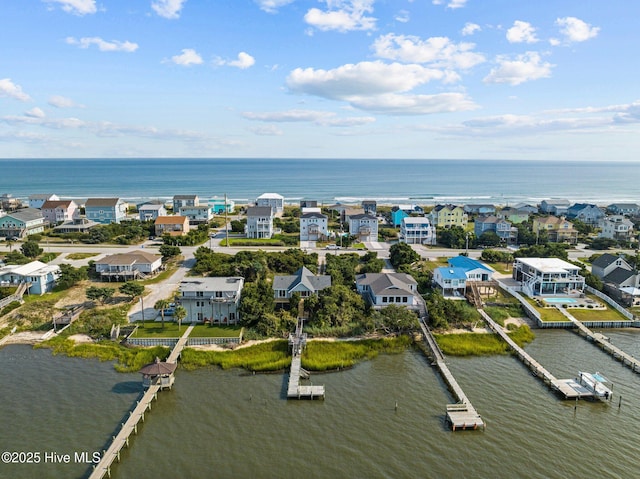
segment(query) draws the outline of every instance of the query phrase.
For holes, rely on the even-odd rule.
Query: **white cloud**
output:
[[[529,23],[524,21],[516,20],[513,26],[507,30],[506,36],[507,40],[511,43],[534,43],[539,41],[535,34],[536,29]]]
[[[35,118],[43,118],[46,116],[43,110],[37,107],[35,107],[25,112],[25,116]]]
[[[295,109],[278,112],[266,112],[262,113],[250,112],[243,113],[243,117],[250,120],[257,121],[280,123],[290,122],[301,123],[312,123],[323,126],[342,127],[358,126],[368,124],[375,122],[375,118],[371,117],[354,117],[338,118],[336,113],[324,111]]]
[[[450,0],[447,2],[444,1],[446,0],[432,0],[433,5],[441,5],[446,3],[446,4],[447,8],[454,9],[465,7],[467,0]]]
[[[16,99],[22,101],[30,101],[31,99],[29,95],[23,92],[21,86],[14,84],[10,78],[0,79],[0,97],[8,97]]]
[[[464,36],[469,36],[479,31],[481,31],[481,29],[480,25],[474,23],[468,22],[467,21],[460,33]]]
[[[153,0],[151,6],[151,8],[160,16],[164,18],[171,19],[176,19],[180,17],[180,13],[183,7],[187,0]]]
[[[328,10],[324,11],[317,8],[310,8],[304,17],[305,22],[318,29],[324,31],[336,30],[340,32],[344,32],[356,30],[373,30],[376,26],[376,18],[365,15],[373,12],[373,4],[375,0],[322,0],[327,4]]]
[[[246,69],[249,68],[255,64],[255,60],[252,56],[245,52],[240,52],[238,55],[237,60],[225,62],[225,64],[242,69]]]
[[[176,55],[171,57],[172,62],[178,65],[185,66],[198,65],[203,63],[203,59],[195,50],[191,49],[182,49],[180,55]]]
[[[295,0],[254,0],[259,5],[260,9],[268,13],[276,13],[278,9],[289,4]]]
[[[543,62],[538,52],[528,52],[524,54],[517,55],[515,59],[511,59],[507,56],[498,56],[496,59],[498,66],[492,69],[489,74],[482,80],[486,83],[507,83],[513,85],[518,85],[525,82],[542,78],[547,78],[551,76],[551,70],[554,65],[547,62]]]
[[[77,15],[81,16],[83,15],[96,13],[97,9],[95,0],[44,0],[48,3],[60,4],[63,11]]]
[[[410,12],[406,10],[401,10],[394,16],[395,20],[402,23],[406,23],[409,22],[410,18]]]
[[[48,101],[48,104],[56,108],[72,108],[76,107],[83,108],[84,106],[76,103],[72,99],[57,95],[51,96]]]
[[[575,17],[565,17],[556,19],[556,24],[561,28],[560,32],[564,35],[567,41],[572,42],[582,42],[588,40],[597,36],[600,29],[599,27],[593,27],[589,24]]]
[[[355,107],[363,110],[392,115],[423,115],[439,113],[473,110],[479,108],[476,104],[462,93],[444,93],[432,95],[402,95],[390,93],[387,94],[364,97],[355,96],[350,99],[350,103]]]
[[[464,42],[456,44],[446,37],[433,37],[423,40],[414,36],[396,35],[392,33],[378,37],[372,46],[376,55],[381,58],[406,62],[423,63],[432,63],[436,66],[448,68],[456,68],[467,69],[485,61],[485,56],[472,51],[476,44]]]
[[[328,70],[308,68],[304,69],[298,68],[292,71],[287,79],[287,85],[293,92],[310,94],[326,98],[343,100],[355,96],[377,95],[387,93],[408,91],[430,81],[444,78],[444,73],[438,70],[426,68],[415,64],[406,65],[398,63],[387,64],[380,61],[344,65],[332,70]]]
[[[261,125],[259,126],[252,127],[248,129],[253,133],[260,136],[280,136],[285,133],[275,125]]]
[[[100,51],[107,52],[120,51],[129,53],[134,52],[138,49],[138,44],[127,41],[122,42],[117,40],[111,41],[106,41],[99,37],[85,37],[78,39],[71,37],[66,37],[66,43],[72,45],[76,45],[83,49],[87,49],[92,45],[96,45]]]

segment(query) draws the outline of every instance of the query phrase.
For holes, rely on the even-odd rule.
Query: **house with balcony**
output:
[[[28,202],[29,208],[41,209],[43,205],[46,201],[57,201],[61,199],[55,194],[33,194],[28,197]]]
[[[234,212],[235,206],[234,200],[222,198],[215,197],[209,199],[208,202],[209,207],[211,208],[214,214],[222,215],[226,213],[230,214]]]
[[[266,238],[271,238],[274,233],[273,221],[274,217],[272,206],[255,206],[247,208],[247,223],[245,226],[245,233],[247,238],[257,239]]]
[[[42,214],[41,210],[30,208],[23,208],[10,213],[4,216],[0,217],[0,236],[9,237],[25,238],[29,235],[41,233],[45,230],[45,220]]]
[[[640,215],[640,205],[633,203],[616,203],[606,206],[607,211],[614,215],[636,216]]]
[[[443,296],[454,296],[463,297],[466,293],[466,288],[470,282],[478,282],[491,281],[495,272],[492,268],[477,260],[461,255],[460,256],[448,258],[448,267],[443,267],[435,268],[433,274],[433,283],[441,289]]]
[[[566,199],[550,199],[544,200],[540,203],[539,212],[544,213],[557,216],[566,215],[568,210],[570,206],[570,202]]]
[[[358,293],[375,309],[380,309],[393,304],[400,306],[404,306],[410,309],[419,309],[417,282],[410,275],[403,273],[365,273],[356,276],[356,288]]]
[[[549,216],[544,217],[537,217],[533,219],[532,231],[538,236],[542,231],[546,231],[549,241],[559,243],[565,242],[571,244],[577,244],[578,232],[574,227],[572,223],[563,217]]]
[[[605,217],[604,211],[594,204],[576,203],[567,210],[567,218],[573,219],[577,219],[589,225],[597,225],[600,220]]]
[[[212,208],[208,205],[197,205],[195,206],[184,206],[180,207],[178,213],[180,216],[187,217],[191,225],[197,225],[210,222],[213,218],[213,212]]]
[[[155,235],[157,236],[161,236],[165,234],[172,236],[185,236],[190,230],[189,220],[187,217],[178,215],[170,215],[168,216],[160,216],[154,221]]]
[[[325,241],[328,237],[328,217],[325,215],[318,212],[306,212],[300,216],[300,241]]]
[[[11,212],[21,208],[22,204],[21,200],[17,198],[13,197],[13,195],[9,193],[5,193],[0,196],[0,208],[6,212]]]
[[[463,206],[464,212],[468,214],[489,216],[490,215],[494,215],[496,212],[496,207],[492,204],[468,204]]]
[[[174,195],[172,201],[172,205],[174,214],[177,214],[182,207],[190,207],[199,206],[200,204],[198,195]]]
[[[598,226],[602,229],[598,235],[598,237],[607,238],[617,241],[624,242],[629,242],[633,240],[634,224],[626,216],[620,215],[612,215],[601,219]]]
[[[358,242],[373,242],[378,241],[378,221],[376,217],[372,215],[362,213],[350,216],[349,217],[349,234],[356,237]]]
[[[26,290],[28,294],[40,295],[53,290],[61,273],[60,267],[57,265],[46,264],[39,261],[34,261],[21,265],[7,265],[0,267],[0,287],[14,287],[22,284],[26,284]]]
[[[204,277],[184,279],[179,285],[179,302],[185,309],[187,314],[183,322],[190,323],[223,324],[237,324],[240,318],[238,312],[244,281],[243,277]]]
[[[142,222],[151,221],[155,221],[158,217],[167,215],[167,211],[164,204],[152,203],[146,203],[138,206],[139,220]]]
[[[274,276],[272,285],[276,302],[288,302],[291,297],[295,292],[299,293],[301,298],[305,298],[316,294],[320,291],[331,286],[331,275],[314,275],[310,270],[305,267],[301,267],[292,275],[278,275]]]
[[[520,209],[513,207],[504,207],[497,212],[496,215],[499,218],[504,219],[508,221],[513,224],[519,224],[528,221],[530,216],[530,211],[524,209]]]
[[[438,204],[432,210],[429,216],[433,225],[437,228],[449,228],[453,226],[458,226],[464,228],[466,228],[468,220],[468,216],[462,207],[451,204],[444,204],[446,205]]]
[[[585,286],[585,278],[579,274],[581,268],[558,258],[516,258],[513,267],[512,277],[521,284],[522,291],[530,297],[536,296],[561,295],[573,295],[582,293]]]
[[[377,215],[377,202],[374,200],[363,200],[361,204],[364,213],[369,214],[375,216]]]
[[[92,221],[82,217],[79,217],[75,219],[70,221],[66,221],[59,225],[54,227],[53,230],[57,233],[86,233],[92,228],[99,226],[99,223]]]
[[[157,273],[162,269],[162,256],[151,253],[147,251],[138,250],[132,252],[109,255],[94,262],[95,269],[103,281],[126,281],[140,279],[144,279]]]
[[[402,219],[400,227],[400,232],[399,241],[409,244],[417,244],[432,245],[436,244],[436,235],[435,228],[432,227],[430,219],[426,217],[413,217],[409,216]]]
[[[62,223],[76,220],[80,215],[78,205],[72,200],[47,200],[42,205],[40,209],[46,223],[53,225],[57,225]]]
[[[511,223],[504,219],[499,218],[493,215],[488,216],[478,216],[474,223],[474,233],[478,238],[486,231],[493,231],[499,237],[501,241],[508,245],[517,244],[518,233],[518,229],[512,226]]]
[[[275,193],[265,193],[256,198],[255,205],[258,207],[271,207],[273,211],[274,216],[283,213],[284,209],[284,198],[282,195]]]
[[[119,223],[126,218],[127,210],[127,205],[121,198],[89,198],[85,204],[85,215],[87,219],[102,224]]]

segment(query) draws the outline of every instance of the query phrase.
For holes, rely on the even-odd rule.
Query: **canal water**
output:
[[[325,401],[286,401],[286,374],[253,375],[210,368],[190,372],[178,370],[174,390],[160,393],[142,428],[111,473],[115,479],[154,478],[417,478],[640,478],[640,374],[634,373],[581,337],[569,331],[536,330],[537,338],[526,350],[558,378],[573,378],[579,370],[602,373],[614,382],[614,399],[611,403],[561,401],[514,357],[447,358],[450,369],[487,424],[486,431],[451,432],[444,423],[445,404],[453,401],[438,374],[419,351],[381,357],[339,373],[312,376],[314,383],[326,385]],[[0,351],[0,386],[2,391],[0,448],[9,451],[53,452],[72,455],[70,464],[0,464],[0,478],[64,478],[85,477],[91,465],[73,462],[75,451],[101,451],[139,394],[139,375],[115,373],[111,363],[54,356],[47,350],[33,350],[27,346],[8,346]],[[634,355],[640,354],[640,330],[607,331],[612,342]]]

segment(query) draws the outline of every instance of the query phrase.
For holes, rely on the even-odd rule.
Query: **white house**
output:
[[[159,204],[149,203],[138,206],[139,219],[141,222],[150,221],[155,221],[158,217],[167,215],[167,211],[164,204]]]
[[[247,208],[247,222],[245,229],[246,237],[254,239],[265,238],[270,238],[273,234],[273,209],[269,206],[256,206]]]
[[[52,290],[55,286],[56,282],[60,275],[60,266],[47,264],[38,261],[34,261],[27,264],[21,265],[7,265],[0,268],[0,286],[14,286],[24,282],[30,285],[27,291],[30,294],[34,294],[41,295]]]
[[[403,273],[365,273],[356,276],[356,287],[359,294],[375,308],[378,309],[394,304],[405,306],[411,309],[419,309],[419,304],[417,298],[417,282],[410,275]]]
[[[207,223],[213,219],[213,208],[208,205],[198,205],[194,206],[183,206],[179,208],[178,215],[189,218],[189,224],[195,225],[203,223]]]
[[[187,313],[184,322],[191,323],[235,324],[239,321],[238,309],[244,282],[243,277],[204,277],[183,280],[180,284],[179,302],[185,309]]]
[[[95,261],[95,268],[103,280],[125,281],[135,279],[143,279],[147,276],[157,273],[162,267],[162,256],[140,250],[132,252],[110,255]]]
[[[328,236],[328,217],[325,215],[318,212],[307,212],[309,213],[302,214],[300,218],[300,241],[320,241],[325,240]]]
[[[423,244],[432,245],[436,243],[436,236],[435,229],[432,227],[430,219],[426,217],[413,217],[410,216],[402,218],[400,229],[400,242],[411,244]]]
[[[264,193],[257,198],[255,204],[258,207],[271,207],[275,215],[284,211],[284,198],[282,195],[275,193]]]
[[[357,237],[358,241],[363,242],[373,242],[378,241],[378,221],[375,216],[368,214],[358,214],[349,216],[349,234]]]
[[[516,258],[514,263],[512,277],[521,282],[522,290],[531,297],[537,295],[555,295],[560,294],[565,295],[583,291],[585,284],[585,278],[578,274],[581,268],[558,258]]]
[[[601,231],[598,236],[600,237],[612,239],[618,241],[631,241],[633,233],[633,223],[629,219],[622,215],[615,215],[611,216],[608,216],[600,220],[599,225]]]
[[[490,281],[495,271],[486,265],[479,261],[465,256],[460,256],[449,258],[447,267],[434,268],[433,279],[433,283],[441,288],[443,295],[463,295],[469,282],[478,281]]]
[[[35,194],[28,197],[28,202],[29,208],[40,209],[46,201],[57,201],[61,199],[55,194]]]

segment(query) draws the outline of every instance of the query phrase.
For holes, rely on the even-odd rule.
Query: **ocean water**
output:
[[[277,192],[293,203],[300,199],[315,199],[326,205],[337,202],[356,203],[364,199],[375,199],[382,203],[412,202],[427,206],[444,202],[514,204],[521,202],[538,202],[546,198],[564,198],[577,202],[591,202],[604,205],[614,202],[640,202],[640,163],[618,162],[579,162],[452,160],[319,160],[269,159],[102,159],[70,160],[0,159],[0,194],[9,193],[18,198],[27,198],[30,194],[53,193],[66,200],[117,196],[132,201],[140,199],[169,199],[178,194],[198,194],[202,199],[226,194],[237,202],[248,202],[265,192]]]

